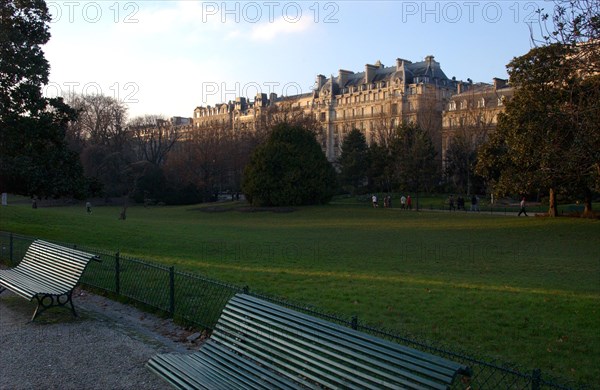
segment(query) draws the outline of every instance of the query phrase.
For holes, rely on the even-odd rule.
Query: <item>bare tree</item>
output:
[[[125,104],[113,98],[101,95],[82,95],[73,94],[66,99],[78,114],[76,120],[70,122],[67,131],[67,139],[72,149],[79,153],[83,168],[86,176],[94,180],[97,186],[102,188],[106,196],[119,196],[128,192],[127,166],[134,160],[131,145],[131,141],[125,125],[127,118],[127,108]]]
[[[373,128],[372,126],[373,136],[372,141],[380,146],[386,149],[390,147],[392,143],[396,136],[396,126],[391,125],[391,120],[390,116],[384,112],[378,113],[373,121]]]
[[[131,133],[136,146],[139,160],[147,161],[157,166],[161,166],[165,161],[167,155],[176,143],[181,137],[181,131],[167,120],[160,116],[156,115],[145,115],[133,119],[128,123],[128,127]]]
[[[72,137],[82,143],[88,143],[96,145],[109,145],[120,149],[127,141],[128,136],[125,127],[125,123],[127,119],[127,108],[125,104],[111,97],[100,95],[81,95],[73,94],[67,98],[67,103],[77,110],[79,114],[77,121],[71,124],[70,132]]]

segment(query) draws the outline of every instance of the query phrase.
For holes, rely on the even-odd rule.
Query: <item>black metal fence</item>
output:
[[[333,314],[329,314],[317,309],[250,292],[248,287],[238,287],[190,273],[182,272],[171,267],[124,256],[117,252],[110,252],[87,247],[56,242],[59,244],[99,255],[102,262],[91,262],[83,275],[82,282],[86,285],[124,297],[161,311],[202,328],[212,330],[229,299],[239,292],[245,292],[269,301],[373,335],[466,364],[473,369],[473,376],[455,384],[455,388],[486,389],[561,389],[590,388],[577,384],[567,384],[568,381],[553,378],[538,369],[526,370],[516,365],[477,358],[461,351],[453,351],[446,347],[381,329],[375,328],[361,322],[356,317],[346,318]],[[35,238],[4,232],[0,232],[0,261],[9,266],[16,266],[23,257],[27,249]]]

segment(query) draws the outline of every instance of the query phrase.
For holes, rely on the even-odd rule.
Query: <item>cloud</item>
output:
[[[272,41],[277,37],[281,37],[284,35],[295,34],[304,32],[308,30],[310,25],[313,24],[311,20],[307,18],[301,19],[295,22],[287,20],[282,17],[272,22],[266,22],[252,27],[249,35],[251,40],[256,41]]]

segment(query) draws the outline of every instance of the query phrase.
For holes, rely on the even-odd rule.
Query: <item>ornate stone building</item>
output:
[[[346,134],[353,128],[362,130],[369,142],[387,143],[391,129],[404,122],[415,122],[429,132],[439,153],[442,153],[442,112],[452,96],[456,94],[459,82],[446,76],[433,56],[428,56],[422,61],[414,63],[403,59],[397,59],[395,65],[386,67],[379,60],[374,64],[366,64],[363,72],[356,72],[340,69],[337,76],[318,75],[313,92],[283,98],[276,95],[257,94],[253,102],[243,97],[238,97],[235,101],[204,107],[196,107],[193,116],[193,126],[198,129],[213,126],[225,126],[238,130],[253,130],[265,123],[266,117],[274,112],[285,110],[301,110],[305,114],[313,116],[323,127],[323,147],[329,160],[333,162],[339,155],[342,142]],[[275,106],[280,110],[272,110]]]
[[[453,139],[457,137],[465,137],[474,149],[487,140],[489,134],[496,129],[498,114],[504,110],[504,103],[513,96],[514,90],[506,80],[494,78],[492,84],[484,83],[457,83],[457,93],[451,97],[443,113],[441,139],[442,163],[444,167],[446,160],[446,153]]]

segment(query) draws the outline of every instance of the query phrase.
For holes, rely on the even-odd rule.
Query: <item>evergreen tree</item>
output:
[[[586,213],[591,212],[591,189],[598,186],[600,175],[600,109],[598,102],[600,87],[600,75],[587,75],[577,65],[577,47],[561,44],[554,44],[533,49],[525,55],[514,59],[508,66],[509,74],[516,89],[514,97],[506,105],[506,111],[499,116],[498,127],[488,143],[481,149],[477,168],[491,183],[496,194],[519,193],[524,194],[536,191],[547,191],[549,195],[549,216],[557,216],[556,194],[560,192],[573,195],[579,194],[584,196]]]
[[[67,124],[76,117],[76,113],[60,99],[47,99],[42,96],[42,86],[48,82],[49,66],[40,47],[50,39],[48,24],[51,18],[44,0],[0,1],[0,191],[39,196],[81,195],[85,183],[77,155],[68,150],[65,135]]]
[[[428,133],[419,126],[415,124],[402,124],[398,129],[391,146],[392,154],[394,161],[394,169],[395,175],[401,187],[405,190],[417,192],[423,190],[431,190],[438,175],[437,165],[435,159],[437,154],[433,145],[431,138]]]
[[[352,129],[344,139],[342,145],[342,149],[340,157],[338,161],[341,169],[340,174],[341,184],[347,186],[353,194],[354,194],[364,186],[369,167],[369,151],[365,136],[359,129]]]
[[[245,169],[242,190],[249,201],[256,206],[288,206],[318,204],[327,203],[333,195],[335,187],[336,176],[334,168],[327,160],[313,133],[301,127],[282,123],[275,126],[265,143],[257,147],[251,158],[250,162]]]

